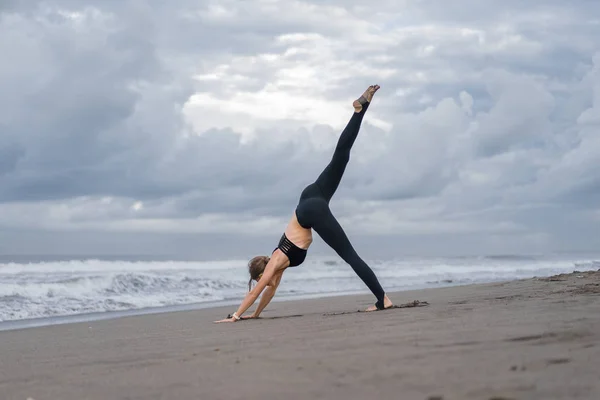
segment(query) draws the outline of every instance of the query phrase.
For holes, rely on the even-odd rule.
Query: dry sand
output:
[[[372,303],[371,295],[273,303],[259,320],[222,324],[211,323],[232,311],[233,307],[129,317],[110,320],[0,332],[0,400],[167,399],[445,399],[589,399],[600,400],[600,272],[587,272],[542,279],[537,278],[505,283],[466,286],[397,293],[390,296],[397,304],[417,300],[429,302],[429,306],[397,309],[373,313],[354,312]]]

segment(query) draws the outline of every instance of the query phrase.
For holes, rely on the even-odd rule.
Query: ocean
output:
[[[118,315],[238,304],[248,290],[247,260],[194,261],[127,257],[17,257],[1,256],[0,261],[0,329],[13,326],[40,325],[79,319],[107,318]],[[386,260],[366,260],[376,273],[386,291],[393,291],[499,281],[580,271],[596,270],[600,268],[600,258],[562,255],[558,256],[492,256],[470,257],[408,257]],[[350,267],[338,258],[312,256],[301,266],[287,269],[275,299],[294,299],[369,292]],[[15,324],[18,320],[27,323]]]

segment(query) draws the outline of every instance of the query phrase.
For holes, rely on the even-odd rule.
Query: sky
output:
[[[313,181],[328,162],[339,134],[353,113],[352,102],[371,84],[382,85],[365,117],[346,172],[330,207],[361,254],[369,258],[407,255],[516,254],[587,251],[600,248],[600,40],[600,2],[588,0],[545,1],[437,0],[406,1],[186,0],[167,2],[135,0],[27,0],[0,2],[0,192],[0,254],[174,254],[213,258],[242,257],[271,253],[293,212],[302,188]],[[326,255],[329,251],[316,233],[312,252]]]

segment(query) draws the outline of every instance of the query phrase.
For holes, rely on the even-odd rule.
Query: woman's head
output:
[[[266,256],[256,256],[251,259],[248,264],[248,268],[250,276],[249,285],[249,290],[251,290],[251,285],[253,280],[258,281],[262,275],[266,266],[270,259],[270,257]]]

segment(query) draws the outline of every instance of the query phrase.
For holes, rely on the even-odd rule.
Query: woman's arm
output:
[[[270,285],[267,286],[262,295],[259,304],[254,312],[252,316],[254,318],[258,318],[260,314],[264,309],[270,302],[274,296],[282,278],[283,269],[276,274],[272,280]]]
[[[262,276],[255,287],[247,294],[244,300],[243,300],[235,314],[238,318],[253,304],[263,291],[270,282],[275,275],[278,264],[279,257],[272,256],[266,266]],[[237,319],[234,317],[214,322],[235,322]]]

